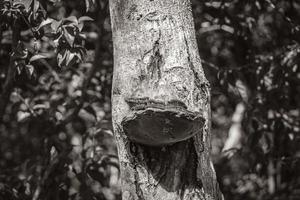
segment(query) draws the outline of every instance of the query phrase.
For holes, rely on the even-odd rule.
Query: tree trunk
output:
[[[110,8],[114,48],[114,71],[112,97],[112,109],[114,132],[118,147],[120,163],[122,184],[122,194],[123,200],[182,200],[193,199],[198,200],[222,199],[222,195],[219,190],[214,169],[210,157],[210,89],[202,68],[195,36],[194,24],[191,9],[190,0],[110,0]]]

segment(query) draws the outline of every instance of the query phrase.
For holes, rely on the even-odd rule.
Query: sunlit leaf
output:
[[[48,18],[42,22],[39,26],[38,29],[39,29],[54,22],[54,19]]]
[[[76,63],[76,59],[75,55],[77,55],[75,53],[70,51],[67,58],[66,59],[66,66],[69,67]]]
[[[32,115],[28,112],[19,111],[17,114],[17,118],[18,122],[23,122],[28,119],[28,118]]]
[[[33,75],[34,71],[34,66],[32,65],[26,65],[25,70],[28,78],[31,79]]]
[[[83,23],[79,23],[78,26],[79,31],[83,31],[82,30],[84,26],[84,24]]]
[[[37,12],[39,8],[40,4],[38,0],[33,0],[33,18],[36,19],[37,17]]]
[[[76,17],[74,16],[69,16],[69,17],[64,19],[65,21],[69,21],[74,23],[77,24],[78,24],[78,21]]]
[[[41,59],[48,58],[46,56],[41,54],[37,54],[37,55],[32,56],[29,62],[31,62]]]
[[[57,55],[57,59],[58,65],[60,67],[62,67],[66,65],[66,60],[69,54],[69,50],[64,50],[60,51]]]
[[[75,37],[75,30],[73,26],[65,26],[63,27],[64,31],[64,36],[67,41],[71,47],[74,45]]]
[[[29,11],[33,0],[22,0],[22,4],[24,5],[26,11],[28,12]]]
[[[94,0],[85,0],[86,4],[86,10],[87,12],[90,11],[95,8],[96,5],[96,1]]]
[[[53,20],[51,24],[51,28],[55,31],[57,31],[60,26],[61,26],[62,22],[62,20],[58,20],[60,21]]]
[[[83,16],[78,19],[78,23],[81,23],[85,21],[94,21],[91,17],[85,16]]]

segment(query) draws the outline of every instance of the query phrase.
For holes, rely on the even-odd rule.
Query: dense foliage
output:
[[[109,17],[108,0],[0,0],[0,200],[41,199],[45,200],[60,199],[98,199],[109,200],[120,199],[119,173],[116,147],[112,135],[110,108],[110,94],[112,70],[112,43]],[[300,136],[300,71],[299,67],[300,55],[300,3],[296,0],[192,0],[199,49],[205,70],[212,87],[212,104],[213,156],[220,185],[226,199],[238,200],[243,199],[255,200],[278,199],[300,199]]]

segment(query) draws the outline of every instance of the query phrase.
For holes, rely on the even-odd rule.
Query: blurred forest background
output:
[[[117,151],[112,134],[110,101],[113,58],[108,0],[0,0],[0,166],[0,200],[113,200],[120,199],[120,186]],[[300,200],[300,48],[300,0],[192,0],[196,31],[199,49],[205,71],[212,88],[212,154],[221,190],[227,200]]]

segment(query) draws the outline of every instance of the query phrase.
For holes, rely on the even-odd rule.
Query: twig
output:
[[[219,71],[221,69],[219,67],[212,63],[204,60],[202,58],[201,62],[202,64],[207,66],[215,70]]]

